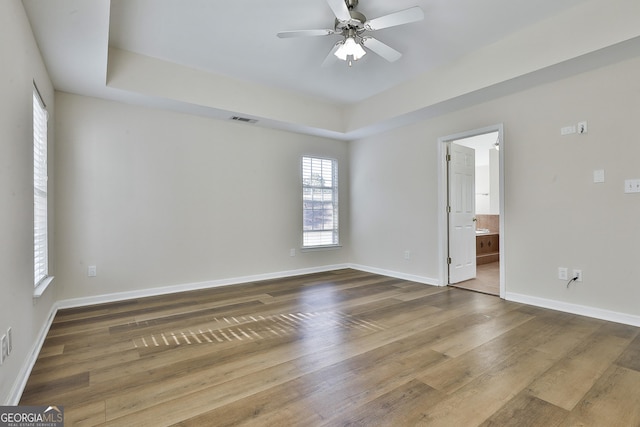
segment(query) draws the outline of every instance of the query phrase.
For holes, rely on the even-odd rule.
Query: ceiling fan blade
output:
[[[333,47],[323,62],[321,66],[324,67],[328,67],[334,64],[338,59],[335,55],[335,53],[338,49],[342,43],[343,42],[337,42]]]
[[[280,38],[288,38],[303,37],[324,36],[331,35],[335,33],[335,31],[330,29],[318,29],[316,30],[304,30],[284,31],[278,32],[277,35]]]
[[[362,40],[363,45],[389,62],[393,62],[399,59],[402,55],[402,54],[389,46],[372,37],[364,37]]]
[[[365,24],[365,29],[372,31],[381,29],[405,24],[419,21],[424,19],[424,13],[420,7],[417,6],[410,8],[369,20]]]
[[[351,20],[351,15],[347,6],[344,0],[327,0],[328,5],[332,10],[334,14],[339,21],[347,21]]]

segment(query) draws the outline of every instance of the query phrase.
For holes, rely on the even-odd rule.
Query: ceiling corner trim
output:
[[[281,122],[290,122],[296,125],[324,129],[333,132],[344,133],[343,109],[333,104],[318,102],[311,102],[302,96],[252,83],[187,67],[177,64],[115,48],[110,48],[107,83],[108,87],[154,97],[158,97],[229,112],[233,115],[243,115]]]

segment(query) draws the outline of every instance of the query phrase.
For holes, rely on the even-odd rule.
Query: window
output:
[[[338,189],[337,160],[310,157],[302,157],[303,215],[303,247],[337,246],[339,242],[338,229]]]
[[[33,97],[33,132],[34,188],[34,286],[37,287],[41,285],[46,286],[46,282],[50,280],[48,276],[48,234],[47,195],[47,121],[48,115],[44,103],[36,87],[34,88]]]

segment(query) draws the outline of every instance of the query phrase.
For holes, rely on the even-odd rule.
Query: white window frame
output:
[[[302,188],[302,250],[340,247],[339,234],[339,214],[338,205],[339,195],[338,172],[338,163],[335,159],[312,156],[303,156],[301,160]],[[308,222],[313,220],[314,216],[318,218],[323,217],[314,225]],[[310,179],[314,175],[320,178],[315,180]],[[318,208],[317,204],[325,205]]]
[[[54,278],[49,275],[49,254],[48,245],[49,241],[48,218],[48,174],[47,170],[48,130],[48,113],[44,102],[34,82],[33,95],[33,161],[34,168],[33,173],[34,195],[34,296],[39,297]]]

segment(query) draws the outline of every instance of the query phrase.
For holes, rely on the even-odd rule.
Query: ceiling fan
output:
[[[339,59],[348,62],[349,66],[366,54],[365,47],[390,62],[394,62],[403,55],[396,50],[365,33],[418,21],[424,19],[424,14],[421,8],[417,6],[402,10],[393,13],[369,20],[361,13],[354,10],[358,4],[358,0],[326,0],[336,18],[333,29],[298,30],[290,31],[282,31],[276,34],[280,38],[286,38],[318,36],[326,36],[336,34],[343,37],[333,47],[321,66],[329,66]]]

